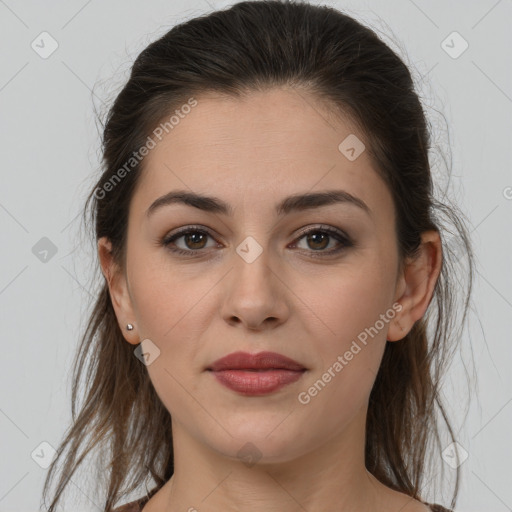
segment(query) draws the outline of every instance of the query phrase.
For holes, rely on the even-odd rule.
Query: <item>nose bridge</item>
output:
[[[259,244],[253,236],[247,236],[237,247],[223,308],[224,317],[228,320],[236,318],[250,328],[257,328],[268,318],[283,320],[286,309],[283,300],[281,286],[275,271],[272,267],[271,256],[269,249]]]
[[[236,255],[234,269],[235,286],[244,290],[248,293],[253,293],[258,295],[270,293],[274,286],[274,275],[270,267],[270,252],[268,248],[263,246],[252,236],[247,236],[236,248]]]

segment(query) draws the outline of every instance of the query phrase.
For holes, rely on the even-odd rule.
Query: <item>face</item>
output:
[[[198,104],[147,154],[141,179],[130,206],[127,245],[126,274],[112,292],[119,324],[134,323],[136,330],[126,335],[130,343],[142,342],[155,359],[146,367],[155,389],[173,418],[173,431],[183,429],[194,441],[233,458],[247,441],[257,448],[261,462],[290,460],[316,449],[327,441],[362,433],[368,398],[390,333],[398,316],[401,288],[397,273],[398,260],[394,208],[390,192],[376,172],[366,150],[356,157],[342,143],[349,135],[366,144],[364,135],[347,121],[333,120],[311,96],[285,89],[253,93],[242,100],[209,96],[197,97]],[[253,354],[265,351],[278,353],[298,362],[304,371],[274,370],[271,382],[293,376],[287,384],[272,390],[255,387],[253,395],[225,386],[214,372],[207,370],[217,359],[237,351]],[[190,205],[176,200],[148,210],[157,199],[176,190],[213,198],[226,206],[226,211]],[[338,201],[284,201],[292,196],[337,192]],[[232,379],[249,387],[256,372],[231,372]]]

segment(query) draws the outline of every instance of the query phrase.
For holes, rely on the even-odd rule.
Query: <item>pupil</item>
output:
[[[192,240],[192,245],[197,244],[195,243],[200,243],[200,240],[197,240],[205,235],[201,234],[202,233],[192,233],[187,236],[187,243],[191,238]],[[188,242],[187,245],[189,245]],[[198,239],[195,238],[197,237]]]
[[[314,239],[318,238],[316,237],[324,238],[324,242],[326,238],[327,240],[327,235],[318,233],[314,234],[309,235],[309,240],[313,239],[313,244],[314,244],[320,241]],[[325,246],[325,244],[324,244],[319,248],[324,248]]]

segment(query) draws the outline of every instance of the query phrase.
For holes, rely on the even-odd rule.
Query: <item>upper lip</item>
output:
[[[208,367],[207,370],[216,371],[237,369],[235,370],[248,369],[281,369],[297,371],[301,371],[306,369],[303,365],[283,355],[273,352],[261,352],[253,354],[239,351],[230,354],[217,360]]]

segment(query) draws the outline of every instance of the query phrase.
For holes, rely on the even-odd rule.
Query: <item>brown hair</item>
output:
[[[462,324],[466,318],[473,276],[472,253],[462,214],[454,207],[435,200],[428,153],[432,146],[427,122],[408,67],[374,32],[346,14],[326,6],[314,6],[306,3],[273,0],[241,2],[226,10],[214,12],[177,25],[142,51],[135,61],[129,78],[108,112],[103,132],[103,173],[86,200],[83,219],[94,221],[94,240],[107,236],[111,241],[114,260],[124,270],[129,205],[145,160],[137,163],[112,186],[105,186],[143,145],[156,126],[190,98],[209,91],[234,96],[285,85],[310,93],[339,113],[348,114],[366,136],[370,155],[392,194],[396,211],[396,227],[400,264],[416,253],[422,232],[433,229],[441,233],[444,247],[442,267],[427,314],[415,324],[402,342],[388,343],[369,399],[365,456],[366,468],[385,485],[418,499],[433,439],[441,449],[437,415],[439,411],[453,441],[454,435],[440,397],[441,378],[459,339],[454,330],[455,322],[457,259],[440,228],[443,215],[452,222],[456,232],[452,238],[469,260],[469,284],[464,295]],[[133,347],[125,341],[114,313],[106,279],[102,283],[75,359],[72,392],[72,423],[47,474],[43,495],[45,502],[60,461],[65,459],[48,511],[54,512],[68,481],[92,450],[98,449],[108,468],[105,511],[110,511],[124,496],[139,489],[149,476],[159,489],[173,474],[171,417],[156,394],[144,365],[134,356]],[[82,379],[85,391],[80,410],[76,413]],[[458,469],[451,507],[456,501],[459,482]],[[433,335],[427,337],[427,324]]]

